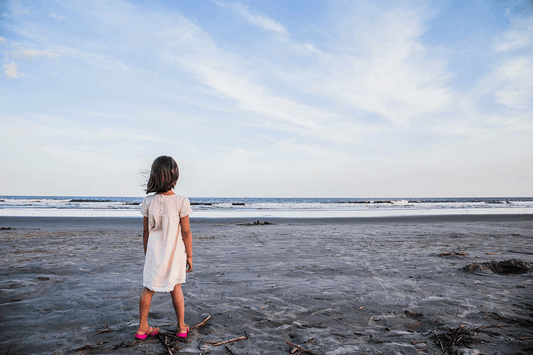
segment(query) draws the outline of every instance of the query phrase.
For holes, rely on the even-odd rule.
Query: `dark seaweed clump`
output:
[[[463,270],[464,270],[470,273],[475,272],[479,272],[494,273],[502,275],[515,274],[521,274],[526,273],[533,268],[533,264],[530,262],[526,262],[520,259],[509,259],[511,260],[501,261],[497,262],[495,261],[480,263],[473,263],[464,267]]]

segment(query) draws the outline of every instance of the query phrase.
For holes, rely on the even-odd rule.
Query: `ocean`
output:
[[[204,197],[200,198],[190,197],[193,213],[190,217],[215,218],[258,218],[279,217],[302,218],[355,217],[404,216],[475,214],[533,214],[533,197],[491,198],[214,198]],[[76,196],[0,196],[0,216],[82,217],[140,217],[140,207],[143,197],[98,197]]]

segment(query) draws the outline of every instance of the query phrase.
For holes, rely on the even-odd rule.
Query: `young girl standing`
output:
[[[143,240],[145,256],[145,261],[143,273],[143,290],[139,300],[140,322],[139,328],[135,335],[136,339],[144,339],[149,335],[157,335],[160,329],[149,327],[148,318],[152,297],[155,292],[170,292],[178,323],[177,337],[186,337],[188,332],[189,328],[184,322],[184,301],[181,284],[185,282],[186,274],[193,270],[192,251],[192,236],[189,224],[189,214],[192,212],[188,198],[176,195],[172,190],[176,185],[179,175],[178,165],[172,157],[166,156],[160,156],[154,160],[147,185],[146,194],[153,192],[156,194],[145,197],[141,206],[141,212],[144,217]]]

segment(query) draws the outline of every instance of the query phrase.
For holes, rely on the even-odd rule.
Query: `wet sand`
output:
[[[469,264],[514,259],[533,262],[533,215],[506,215],[502,216],[464,216],[322,219],[268,219],[270,225],[250,225],[254,220],[222,219],[192,219],[194,251],[194,269],[183,286],[186,306],[186,322],[192,326],[211,316],[206,324],[191,332],[187,340],[166,348],[161,341],[170,340],[176,325],[169,294],[159,293],[154,296],[149,325],[161,327],[164,336],[136,342],[133,337],[138,325],[138,297],[142,288],[143,259],[140,218],[64,218],[0,217],[0,226],[11,230],[0,230],[0,264],[0,354],[151,354],[174,353],[249,354],[289,354],[292,348],[287,341],[317,354],[439,354],[459,350],[466,354],[533,354],[533,273],[502,275],[485,272],[468,273],[461,269]],[[248,338],[221,345],[210,344],[243,336]]]

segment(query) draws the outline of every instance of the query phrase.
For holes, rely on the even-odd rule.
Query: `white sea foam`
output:
[[[501,214],[505,215],[514,214],[533,214],[533,207],[518,208],[463,209],[455,208],[425,209],[407,210],[409,209],[386,209],[364,210],[203,210],[193,211],[191,218],[309,218],[329,218],[370,217],[391,217],[414,216],[459,215],[496,215]],[[49,217],[141,217],[139,210],[99,209],[36,209],[29,208],[25,209],[0,209],[0,216]]]
[[[533,198],[455,198],[415,199],[365,199],[285,198],[191,198],[194,217],[215,218],[254,218],[277,217],[303,218],[354,217],[402,216],[481,214],[533,214]],[[139,209],[142,197],[52,197],[30,196],[0,196],[0,216],[114,217],[140,217]]]

